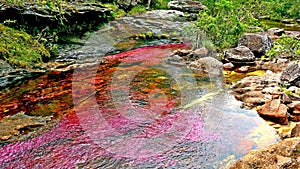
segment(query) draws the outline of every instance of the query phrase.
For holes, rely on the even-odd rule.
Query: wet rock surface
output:
[[[50,116],[43,117],[31,116],[25,115],[23,111],[12,116],[7,116],[0,120],[0,129],[1,127],[0,134],[0,144],[6,142],[12,142],[20,139],[21,136],[23,139],[30,136],[32,133],[37,131],[34,129],[38,129],[45,125],[46,125],[47,122],[51,120]]]
[[[146,13],[136,16],[128,16],[120,18],[105,25],[99,30],[94,33],[86,40],[83,46],[75,50],[66,51],[62,51],[61,55],[55,60],[58,62],[84,62],[84,60],[93,58],[96,60],[109,53],[131,49],[138,46],[155,45],[159,45],[164,43],[168,43],[172,42],[172,38],[180,35],[182,26],[189,24],[185,19],[184,13],[179,11],[173,10],[156,10],[154,11],[147,11]],[[165,38],[165,40],[160,40],[160,39],[152,41],[150,44],[145,44],[145,42],[139,42],[137,37],[142,38],[135,35],[144,34],[148,32],[157,35],[157,37]],[[145,39],[146,41],[146,34]]]
[[[296,168],[300,165],[299,160],[300,152],[299,154],[300,146],[300,138],[298,137],[294,137],[296,138],[292,138],[286,139],[281,142],[267,147],[261,150],[256,150],[248,152],[245,156],[238,160],[234,165],[229,168],[231,169],[246,169],[259,168],[290,169]]]
[[[31,72],[28,70],[20,68],[14,68],[11,66],[6,62],[2,60],[0,60],[0,91],[10,86],[14,85],[19,82],[21,82],[27,79],[40,75],[40,74],[44,72],[41,70],[33,72]]]

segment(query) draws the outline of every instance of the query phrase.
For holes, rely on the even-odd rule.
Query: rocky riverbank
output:
[[[270,123],[277,131],[283,140],[279,143],[265,148],[261,150],[250,151],[247,155],[242,158],[230,168],[298,168],[300,165],[298,157],[299,127],[300,118],[299,113],[300,102],[299,70],[298,57],[296,53],[294,56],[287,56],[283,53],[277,58],[262,59],[260,56],[265,54],[266,50],[270,50],[273,45],[271,39],[275,40],[281,37],[283,33],[293,37],[297,41],[299,41],[300,32],[288,31],[281,33],[282,29],[269,29],[268,33],[254,34],[247,34],[242,37],[239,42],[239,46],[233,49],[225,50],[223,59],[226,63],[224,69],[245,74],[250,72],[265,71],[259,76],[251,76],[243,78],[232,85],[232,92],[236,99],[242,101],[243,108],[255,109],[259,115]]]

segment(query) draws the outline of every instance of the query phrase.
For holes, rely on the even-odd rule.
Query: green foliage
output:
[[[126,13],[123,9],[121,9],[118,7],[119,6],[114,3],[106,3],[101,5],[105,6],[103,7],[110,8],[112,11],[112,15],[114,18],[117,17],[121,17],[127,14]]]
[[[129,14],[144,13],[147,11],[145,6],[140,5],[136,5],[138,6],[134,6],[130,11]]]
[[[261,23],[256,19],[258,16],[265,15],[269,16],[273,19],[277,19],[281,20],[285,18],[296,18],[300,16],[300,12],[299,7],[300,0],[289,0],[285,1],[273,0],[251,0],[247,1],[239,0],[203,0],[201,1],[206,7],[207,5],[207,10],[203,11],[200,11],[200,15],[199,19],[195,22],[198,27],[209,37],[210,37],[214,44],[220,49],[232,47],[236,45],[239,38],[244,32],[251,32],[260,31],[259,26],[266,30],[266,26]],[[254,26],[257,29],[253,29]]]
[[[168,3],[172,0],[154,0],[152,8],[155,9],[167,9],[168,7],[168,5],[167,7]]]
[[[296,18],[300,16],[300,12],[299,8],[300,0],[287,0],[283,1],[279,0],[260,0],[257,6],[255,11],[253,11],[257,16],[261,15],[268,16],[273,20],[281,20],[285,18]]]
[[[49,52],[45,49],[43,45],[41,44],[30,35],[24,32],[15,30],[13,29],[0,24],[0,58],[5,60],[14,65],[30,68],[31,67],[38,63],[42,62],[44,58],[49,58],[50,56]]]
[[[300,40],[297,39],[293,37],[282,37],[284,38],[277,39],[274,43],[274,47],[266,52],[266,56],[269,58],[278,58],[282,57],[298,59],[300,58]]]
[[[230,1],[224,0],[220,0],[213,3],[210,1],[206,1],[202,3],[208,6],[208,10],[200,12],[200,18],[194,23],[209,37],[210,37],[215,46],[219,48],[228,48],[236,45],[239,38],[243,33],[247,30],[248,26],[246,23],[253,23],[254,19],[251,15],[245,15],[246,12],[238,9],[235,3]],[[207,2],[207,4],[204,3]]]

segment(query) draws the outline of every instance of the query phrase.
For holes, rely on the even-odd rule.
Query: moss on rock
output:
[[[48,50],[41,44],[30,35],[24,32],[16,30],[0,24],[0,59],[4,59],[5,60],[11,64],[17,66],[30,68],[37,64],[42,62],[44,58],[49,58],[50,54]]]

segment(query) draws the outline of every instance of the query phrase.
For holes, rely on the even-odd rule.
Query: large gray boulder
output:
[[[236,66],[245,65],[254,64],[255,58],[254,54],[250,50],[248,47],[242,46],[237,46],[239,47],[229,49],[224,51],[224,57],[223,59],[228,62],[232,63]]]
[[[254,33],[247,33],[240,38],[238,42],[238,46],[245,46],[249,48],[254,54],[257,57],[259,57],[265,54],[266,50],[271,49],[273,45],[272,42],[272,40],[266,35]]]

